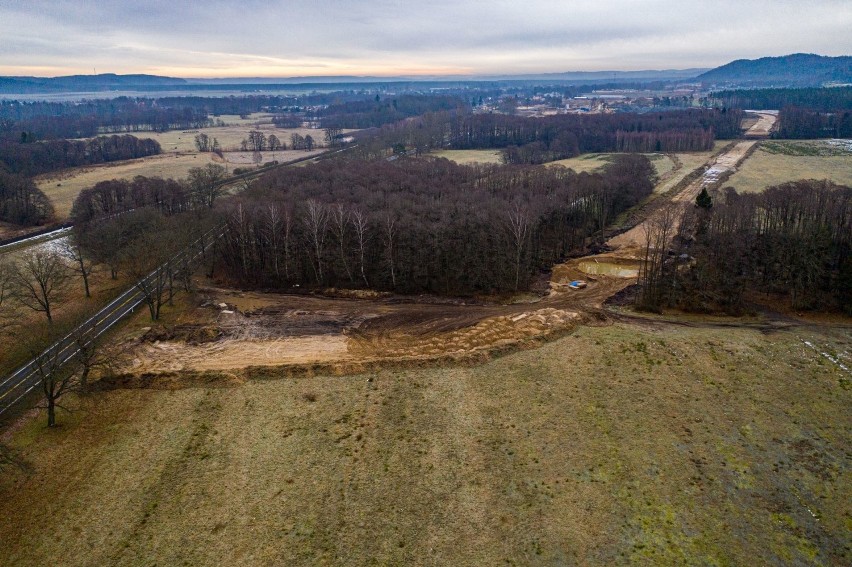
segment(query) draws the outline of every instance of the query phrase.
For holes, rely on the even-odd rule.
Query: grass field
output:
[[[606,327],[582,327],[566,338],[473,368],[413,369],[352,376],[249,381],[232,387],[207,386],[173,390],[120,390],[92,395],[54,431],[33,418],[2,438],[27,471],[6,464],[0,477],[0,564],[9,565],[332,565],[623,565],[850,564],[850,377],[818,352],[849,358],[850,331],[794,330],[765,334],[757,330],[624,323]]]
[[[790,181],[805,179],[828,179],[837,183],[852,186],[852,152],[830,145],[823,141],[765,141],[725,184],[735,187],[739,192],[761,192],[767,187]]]
[[[168,178],[184,178],[192,167],[201,167],[212,162],[212,154],[181,154],[165,153],[140,159],[66,170],[53,174],[41,176],[36,179],[37,185],[48,197],[54,205],[58,218],[63,219],[67,217],[77,195],[84,189],[92,187],[98,182],[114,179],[131,179],[138,175]]]
[[[431,152],[431,155],[448,159],[462,165],[468,165],[476,163],[489,164],[502,164],[501,152],[498,150],[439,150]]]
[[[304,137],[310,134],[318,148],[325,145],[324,131],[320,129],[301,128],[291,129],[277,128],[270,123],[247,123],[249,124],[207,128],[190,131],[170,131],[162,133],[148,132],[138,134],[139,137],[146,137],[156,139],[161,145],[163,152],[195,152],[197,149],[195,145],[195,138],[200,132],[209,136],[212,144],[212,139],[216,138],[224,151],[236,151],[240,149],[240,143],[247,137],[249,130],[256,129],[261,131],[267,136],[274,134],[281,141],[289,146],[291,142],[291,135],[296,133]],[[350,132],[353,130],[346,130],[343,132]]]
[[[664,154],[645,154],[651,159],[659,178],[655,193],[665,193],[671,189],[690,173],[707,162],[713,155],[727,145],[730,141],[720,140],[715,142],[713,150],[705,152],[699,152],[681,153],[672,155]],[[463,165],[475,163],[498,164],[502,163],[500,150],[441,150],[432,152],[431,155],[446,158]],[[592,172],[606,165],[615,154],[608,154],[585,154],[572,158],[554,161],[545,165],[561,165],[577,172]]]

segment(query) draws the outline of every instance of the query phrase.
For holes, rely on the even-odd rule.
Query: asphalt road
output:
[[[64,337],[49,347],[42,353],[7,377],[0,381],[0,415],[6,412],[41,384],[37,360],[56,362],[62,366],[72,359],[79,351],[78,339],[87,343],[92,341],[105,332],[119,321],[145,304],[145,295],[141,290],[144,286],[139,284],[154,281],[160,271],[166,269],[167,263],[151,272],[148,276],[113,300],[107,305]],[[222,228],[218,227],[208,232],[170,260],[169,263],[180,262],[189,254],[191,262],[198,258],[211,244],[223,234]],[[200,247],[203,241],[206,248]]]

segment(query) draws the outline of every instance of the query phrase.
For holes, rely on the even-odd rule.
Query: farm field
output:
[[[852,186],[852,143],[846,146],[834,146],[825,141],[764,141],[754,153],[726,183],[741,192],[761,192],[767,187],[801,179],[828,179],[836,183]]]
[[[852,331],[804,326],[772,331],[704,324],[678,325],[647,319],[588,327],[534,350],[517,352],[476,367],[386,369],[358,375],[279,378],[267,371],[264,380],[230,378],[184,389],[126,389],[96,393],[77,403],[82,411],[60,416],[61,428],[45,430],[41,419],[26,419],[2,437],[26,470],[6,464],[0,479],[0,516],[15,519],[0,525],[0,564],[43,565],[62,557],[65,565],[142,564],[340,565],[389,564],[480,565],[513,564],[848,564],[850,427],[848,376],[821,352],[849,361]]]

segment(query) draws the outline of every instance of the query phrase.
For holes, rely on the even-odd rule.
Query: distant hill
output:
[[[322,84],[326,83],[357,84],[401,82],[486,82],[525,81],[570,83],[575,82],[581,83],[598,82],[602,83],[636,81],[637,82],[693,79],[698,74],[708,70],[704,68],[627,71],[600,71],[523,74],[503,74],[481,75],[472,74],[458,75],[420,75],[374,76],[341,75],[337,76],[303,76],[274,78],[266,77],[214,78],[191,78],[186,80],[190,84],[213,85],[234,85],[251,84],[255,85],[296,84]]]
[[[752,60],[737,60],[699,75],[696,79],[703,83],[728,86],[757,87],[793,87],[822,86],[828,83],[852,83],[852,56],[833,57],[799,53],[778,57],[768,57]]]
[[[33,93],[83,91],[104,91],[139,88],[170,86],[180,86],[188,84],[185,79],[142,74],[120,75],[110,73],[94,75],[77,75],[48,78],[20,76],[16,77],[0,77],[0,92],[9,93]]]

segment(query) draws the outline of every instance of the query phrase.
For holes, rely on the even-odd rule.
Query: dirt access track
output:
[[[274,294],[211,288],[201,290],[199,302],[183,314],[175,326],[145,330],[123,341],[117,379],[124,386],[143,376],[149,385],[152,380],[184,377],[199,373],[223,372],[239,380],[242,368],[275,367],[300,372],[346,373],[387,361],[419,363],[424,361],[478,359],[493,352],[519,348],[573,330],[577,325],[602,319],[603,301],[637,280],[645,223],[609,240],[610,253],[577,259],[554,267],[546,296],[523,295],[508,303],[440,299],[433,297],[403,297],[353,292],[343,293],[344,297]],[[649,213],[649,218],[669,207],[686,208],[702,189],[741,164],[756,141],[748,140],[735,143],[703,166],[704,174],[677,194],[658,199]],[[768,132],[775,117],[770,112],[748,131]],[[589,284],[585,289],[571,290],[565,284],[580,278]]]
[[[759,138],[766,138],[777,120],[777,111],[761,111],[757,122],[747,130],[746,136],[753,139],[740,141],[727,148],[708,162],[702,175],[681,191],[658,204],[649,213],[647,218],[629,230],[612,238],[607,242],[608,246],[616,251],[619,257],[636,259],[642,257],[642,251],[646,238],[647,226],[652,222],[663,215],[665,211],[675,208],[677,216],[675,231],[679,225],[684,212],[694,201],[703,188],[712,186],[735,171],[749,155],[749,151],[753,149]]]

